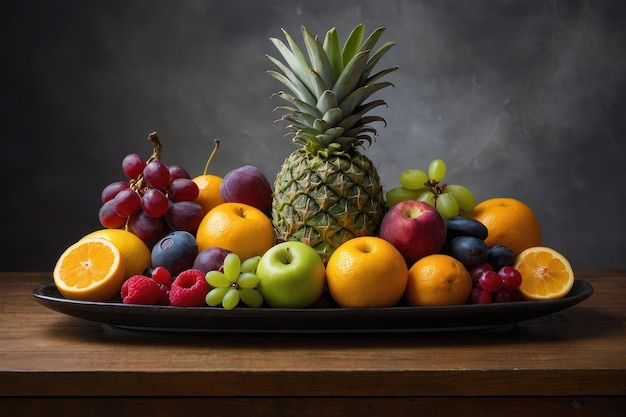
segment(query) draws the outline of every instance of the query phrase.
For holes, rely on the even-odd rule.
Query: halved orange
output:
[[[514,263],[513,267],[521,273],[522,277],[522,282],[519,290],[523,297],[528,300],[548,300],[562,298],[570,291],[574,283],[574,273],[570,263],[562,254],[552,248],[541,246],[529,248],[521,252],[517,257]]]
[[[57,261],[53,273],[55,285],[65,298],[86,301],[110,301],[118,294],[125,278],[125,271],[124,262],[119,250],[111,241],[101,238],[92,238],[86,237],[75,243],[66,249]]]

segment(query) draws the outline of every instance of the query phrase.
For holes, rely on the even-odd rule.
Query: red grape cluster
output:
[[[521,301],[522,297],[518,289],[522,281],[522,277],[519,271],[511,266],[503,266],[496,271],[490,263],[484,263],[473,268],[469,271],[472,279],[473,288],[468,301],[471,304],[484,304],[506,302]]]
[[[105,187],[101,194],[102,205],[99,211],[99,220],[105,228],[120,228],[125,227],[147,243],[154,242],[171,231],[178,230],[194,233],[203,218],[204,213],[200,205],[194,201],[199,193],[198,187],[184,168],[176,165],[167,166],[160,159],[161,144],[156,133],[150,133],[149,140],[153,143],[154,151],[146,161],[139,154],[129,154],[122,160],[122,170],[129,180],[114,182]]]

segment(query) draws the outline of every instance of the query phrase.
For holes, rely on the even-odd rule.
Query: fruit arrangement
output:
[[[494,198],[477,203],[473,193],[463,185],[443,183],[448,170],[443,159],[433,159],[426,170],[406,169],[398,174],[399,185],[385,193],[374,163],[362,151],[378,134],[372,123],[386,121],[368,112],[387,103],[370,97],[392,83],[381,80],[398,67],[373,72],[377,64],[394,42],[375,48],[384,30],[380,27],[366,37],[364,25],[355,27],[342,46],[336,29],[329,30],[322,41],[303,27],[304,52],[286,31],[285,40],[271,39],[284,60],[268,57],[279,70],[267,72],[288,89],[275,94],[287,104],[276,109],[287,112],[278,121],[287,121],[290,137],[300,147],[285,159],[272,184],[260,169],[250,164],[235,168],[222,177],[207,172],[221,142],[217,140],[202,174],[193,178],[183,167],[163,163],[163,146],[156,132],[147,135],[153,150],[146,160],[136,153],[125,156],[120,164],[127,180],[114,182],[102,189],[99,216],[103,229],[88,234],[67,248],[59,258],[53,272],[54,282],[64,297],[71,299],[185,307],[244,308],[300,308],[327,307],[346,308],[478,304],[560,298],[568,294],[575,277],[567,259],[555,250],[541,246],[541,228],[531,209],[518,199]]]

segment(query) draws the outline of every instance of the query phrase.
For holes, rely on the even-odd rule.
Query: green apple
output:
[[[325,266],[319,254],[311,247],[299,241],[287,241],[274,246],[263,254],[257,267],[256,273],[259,278],[258,290],[267,304],[277,308],[304,308],[309,307],[321,297],[325,286]]]

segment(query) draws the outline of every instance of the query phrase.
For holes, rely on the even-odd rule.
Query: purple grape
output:
[[[146,165],[145,161],[140,155],[136,154],[130,154],[123,158],[122,165],[122,169],[125,175],[130,179],[137,180],[142,173]]]
[[[200,224],[204,216],[204,213],[201,206],[195,202],[187,201],[182,201],[180,202],[170,202],[167,217],[173,226],[178,230],[190,232],[195,232]]]
[[[140,210],[141,204],[141,198],[138,193],[134,190],[129,188],[121,191],[117,194],[113,200],[113,205],[116,213],[122,217],[126,217],[131,216]]]
[[[164,191],[169,183],[170,181],[170,173],[168,167],[162,162],[158,160],[153,160],[146,165],[143,171],[144,178],[146,182],[150,187],[158,189]]]
[[[106,203],[108,201],[112,200],[121,190],[128,189],[131,185],[127,182],[113,182],[105,187],[102,191],[101,195],[101,199],[102,203]]]
[[[109,200],[103,204],[99,210],[99,220],[103,227],[113,229],[117,229],[123,227],[126,223],[127,220],[126,217],[119,216],[115,211],[113,204],[113,200]]]
[[[193,201],[198,197],[199,191],[198,185],[193,181],[189,179],[179,178],[174,180],[168,185],[169,195],[173,202],[188,201]]]
[[[482,273],[479,279],[479,285],[486,291],[492,293],[499,291],[502,287],[502,280],[500,276],[497,272],[493,271],[489,271],[487,270]]]
[[[479,285],[474,287],[471,292],[468,301],[469,304],[488,304],[492,302],[493,296],[490,292],[486,291]]]
[[[144,211],[140,211],[130,218],[129,226],[130,230],[142,240],[147,243],[156,241],[166,234],[167,230],[163,218],[155,218],[149,217]]]
[[[503,288],[493,294],[493,302],[497,303],[522,301],[522,296],[520,292],[515,289],[511,289]]]
[[[183,178],[184,179],[191,179],[190,175],[185,169],[178,165],[170,165],[169,168],[170,175],[172,180]]]
[[[497,272],[500,277],[502,282],[502,286],[507,289],[516,290],[521,285],[522,281],[522,276],[520,272],[516,269],[510,266],[504,266]]]
[[[144,194],[141,199],[141,207],[147,216],[154,218],[160,218],[168,212],[169,208],[168,200],[166,196],[162,191],[152,188],[147,190]]]

